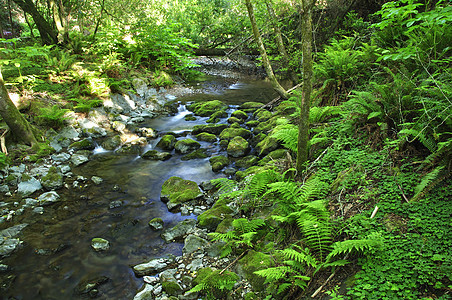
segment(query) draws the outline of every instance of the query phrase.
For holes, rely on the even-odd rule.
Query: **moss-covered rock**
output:
[[[248,114],[245,112],[241,110],[238,110],[234,111],[231,115],[231,117],[234,117],[242,120],[246,120],[248,118]]]
[[[265,109],[259,109],[253,114],[254,118],[261,122],[264,122],[268,120],[273,117],[273,114],[269,111]]]
[[[232,156],[233,157],[242,157],[247,154],[250,148],[249,147],[249,143],[244,138],[240,136],[236,136],[230,141],[228,145],[227,150],[228,155]]]
[[[189,109],[195,113],[197,115],[204,117],[210,116],[214,113],[218,111],[225,110],[228,106],[219,100],[210,100],[212,101],[202,102],[196,102],[189,106]]]
[[[193,114],[189,114],[185,116],[184,119],[186,121],[196,121],[197,119]]]
[[[154,219],[150,220],[148,224],[151,228],[151,229],[155,231],[163,229],[164,222],[163,221],[161,218],[152,218]]]
[[[264,156],[277,149],[280,145],[279,141],[274,138],[275,137],[268,136],[267,137],[256,145],[256,149],[258,152],[260,156]]]
[[[236,167],[241,168],[247,169],[254,165],[255,165],[259,162],[259,158],[258,157],[253,155],[249,155],[240,159],[235,162]]]
[[[178,204],[195,199],[201,195],[200,189],[195,181],[185,180],[179,177],[173,176],[164,182],[161,192],[161,197],[162,201],[167,202],[169,201],[172,204]]]
[[[245,125],[251,128],[258,126],[260,123],[259,121],[255,120],[251,120],[247,122],[246,121]]]
[[[272,168],[272,167],[265,165],[267,166],[253,166],[244,171],[237,171],[235,175],[237,180],[239,181],[252,174],[255,174],[266,170]]]
[[[261,160],[259,161],[259,165],[263,166],[264,165],[273,160],[282,159],[288,158],[287,157],[288,150],[286,149],[278,149],[271,152]]]
[[[193,281],[193,286],[200,284],[205,284],[208,288],[207,292],[212,295],[216,299],[227,299],[228,294],[233,288],[235,284],[239,278],[239,276],[233,272],[229,271],[216,270],[208,267],[206,268],[198,269],[197,276]],[[220,282],[224,288],[222,289],[216,288]]]
[[[56,167],[52,166],[53,167],[50,167],[46,175],[44,175],[41,179],[41,183],[44,188],[48,190],[54,190],[62,188],[63,184],[63,176],[60,171]]]
[[[251,131],[248,130],[240,127],[238,128],[234,128],[230,127],[232,128],[227,128],[223,130],[220,134],[220,139],[225,140],[231,140],[236,137],[239,136],[245,139],[249,139],[253,136],[252,135]]]
[[[84,139],[73,143],[68,147],[75,150],[91,150],[95,149],[95,144],[92,138],[86,138]]]
[[[218,123],[220,120],[220,118],[226,118],[228,115],[226,111],[224,110],[220,110],[222,111],[218,111],[214,112],[206,122],[207,123]]]
[[[122,143],[122,141],[120,135],[115,135],[115,136],[108,138],[102,143],[102,147],[107,150],[114,150],[119,147]]]
[[[177,141],[174,147],[177,152],[182,154],[186,154],[191,152],[201,147],[200,143],[192,139],[185,139]]]
[[[215,232],[220,233],[225,233],[234,229],[232,223],[234,219],[231,217],[227,217],[222,221],[221,222],[217,227],[215,231]]]
[[[253,112],[262,107],[265,104],[258,102],[246,102],[240,105],[240,109],[246,112]]]
[[[217,141],[217,139],[216,135],[205,132],[199,133],[201,134],[196,135],[196,139],[200,141],[204,141],[213,143],[213,142]]]
[[[200,159],[207,158],[208,156],[206,152],[206,149],[202,148],[200,148],[180,158],[184,161],[188,160],[195,159]]]
[[[240,124],[244,123],[245,122],[241,119],[235,117],[232,117],[228,118],[227,122],[231,124],[235,123]]]
[[[217,203],[210,209],[198,216],[198,226],[202,228],[206,228],[211,231],[215,231],[217,227],[225,218],[229,217],[233,214],[233,210],[224,203],[217,201]]]
[[[222,131],[228,127],[228,125],[226,124],[210,124],[206,125],[197,125],[193,127],[192,132],[193,135],[196,135],[203,132],[210,133],[215,135],[219,135]]]
[[[144,159],[155,160],[159,160],[163,161],[168,159],[172,157],[171,153],[167,152],[162,152],[155,150],[149,150],[144,153],[140,156]]]
[[[254,272],[275,266],[271,256],[263,253],[250,250],[243,258],[238,261],[237,266],[237,270],[238,274],[248,280],[255,290],[260,291],[265,290],[265,284],[264,286],[265,277],[257,276]]]
[[[227,157],[220,155],[222,156],[219,156],[211,157],[209,160],[210,163],[212,168],[212,171],[217,172],[224,168],[225,167],[229,164],[229,160]]]
[[[156,147],[158,147],[164,150],[173,150],[176,143],[176,137],[172,135],[168,134],[166,135],[164,135],[157,144]]]
[[[175,279],[171,279],[173,280],[164,280],[162,283],[162,289],[169,295],[177,295],[182,294],[183,290],[183,289]]]
[[[259,124],[253,129],[254,134],[266,133],[273,129],[275,126],[275,124],[273,124],[270,122],[259,122],[258,120]]]

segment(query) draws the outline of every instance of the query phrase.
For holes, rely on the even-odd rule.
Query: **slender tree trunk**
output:
[[[15,106],[11,100],[4,84],[2,74],[0,68],[0,115],[4,120],[10,129],[13,135],[13,137],[19,141],[29,145],[33,145],[37,143],[37,140],[34,134],[31,126],[28,122],[18,110]]]
[[[15,32],[13,24],[12,14],[11,1],[12,0],[8,0],[9,17],[9,18],[11,29],[12,36],[15,37]]]
[[[58,34],[53,28],[49,22],[41,15],[32,1],[33,0],[14,0],[15,3],[20,6],[25,13],[29,13],[32,17],[40,33],[41,39],[44,44],[58,44],[58,37],[57,39]]]
[[[258,29],[257,24],[254,13],[254,10],[250,0],[245,0],[246,8],[247,6],[248,13],[256,43],[258,44],[258,47],[266,73],[271,82],[272,86],[281,97],[281,98],[288,99],[289,95],[283,87],[279,84],[274,74],[269,60],[260,34]]]
[[[103,16],[105,0],[102,0],[101,4],[101,8],[100,15],[96,23],[95,29],[93,35],[93,41],[95,41],[95,38],[101,21]]]
[[[298,83],[298,77],[294,71],[292,66],[290,63],[290,59],[285,47],[282,37],[281,29],[278,24],[278,19],[271,3],[270,0],[266,0],[267,11],[268,11],[272,25],[274,29],[277,46],[279,51],[282,58],[283,65],[287,67],[287,72],[288,78],[292,81],[294,85]]]
[[[3,29],[1,22],[0,23],[0,38],[4,39],[2,38],[4,38]]]
[[[65,25],[64,12],[64,8],[61,2],[61,0],[56,0],[59,2],[57,3],[56,4],[55,0],[50,0],[49,2],[50,8],[52,12],[54,21],[57,29],[58,35],[57,34],[58,43],[63,44],[67,44],[68,40],[68,36],[67,29]]]
[[[301,26],[302,34],[302,47],[303,61],[302,65],[303,71],[303,81],[301,105],[298,136],[297,155],[297,163],[296,168],[299,173],[301,173],[304,163],[308,160],[309,126],[309,116],[312,87],[312,68],[313,63],[312,58],[312,9],[315,3],[315,0],[302,0],[302,22]]]

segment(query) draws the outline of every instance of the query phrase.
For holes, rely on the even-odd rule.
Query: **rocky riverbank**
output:
[[[26,156],[23,163],[5,168],[0,171],[0,191],[5,196],[0,205],[2,209],[2,242],[0,246],[0,257],[7,257],[24,243],[20,239],[20,231],[29,224],[21,215],[43,214],[48,206],[61,201],[59,191],[63,189],[82,189],[88,185],[103,185],[103,179],[95,175],[74,175],[72,169],[88,162],[97,151],[113,151],[118,154],[135,154],[144,159],[165,160],[175,153],[184,155],[181,160],[209,158],[212,170],[240,180],[260,168],[265,168],[265,164],[286,156],[286,150],[280,149],[275,139],[268,136],[268,131],[276,125],[276,118],[270,111],[259,109],[263,103],[247,102],[232,109],[220,101],[195,102],[187,108],[193,113],[185,115],[186,121],[204,119],[207,124],[194,126],[192,132],[158,132],[152,128],[139,125],[147,119],[162,113],[176,113],[178,104],[170,101],[174,98],[164,90],[159,92],[147,86],[144,81],[138,79],[133,82],[137,95],[114,95],[104,102],[104,106],[93,110],[87,115],[73,115],[68,125],[59,131],[50,130],[45,134],[55,152],[33,164]],[[192,281],[199,273],[205,276],[220,269],[228,275],[226,268],[231,262],[230,258],[218,258],[224,243],[210,241],[208,233],[217,230],[226,232],[231,226],[231,219],[240,217],[239,205],[232,199],[218,201],[220,195],[213,182],[204,182],[198,186],[195,182],[174,177],[163,186],[161,200],[167,204],[168,210],[186,215],[197,215],[198,219],[188,219],[172,228],[163,230],[161,236],[166,242],[183,241],[185,245],[181,256],[155,259],[133,267],[135,274],[143,278],[143,288],[134,298],[139,299],[165,299],[174,295],[181,299],[196,299],[197,293],[186,293],[196,284]],[[97,296],[98,288],[105,280],[95,280],[95,282],[81,282],[78,288],[80,293]],[[236,297],[241,298],[249,289],[246,272],[241,271],[242,281],[238,281]],[[99,237],[92,240],[93,251],[108,251],[110,246],[108,241]],[[152,230],[160,231],[163,227],[162,221],[157,218],[148,222]],[[223,155],[212,155],[205,143],[220,146]],[[11,267],[1,264],[1,272],[8,272]],[[147,146],[152,140],[156,147],[150,150]],[[16,223],[15,219],[20,219],[20,224],[7,226]]]

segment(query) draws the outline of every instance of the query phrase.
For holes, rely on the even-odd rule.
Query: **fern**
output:
[[[283,180],[281,174],[272,169],[270,169],[253,175],[250,180],[248,185],[246,187],[246,192],[250,194],[253,197],[259,197],[263,195],[268,188],[268,184],[276,182]]]
[[[225,296],[223,292],[232,290],[238,279],[238,275],[232,272],[227,271],[222,273],[220,270],[214,270],[207,268],[199,272],[197,278],[193,281],[197,284],[191,289],[186,293],[194,293],[203,292],[207,294],[207,299],[215,299],[221,296]]]
[[[322,107],[316,106],[310,108],[309,119],[309,123],[311,124],[320,123],[324,121],[327,118],[331,116],[339,114],[340,110],[341,109],[337,106],[326,106]]]
[[[48,125],[55,128],[59,128],[63,126],[64,125],[64,121],[68,119],[70,117],[65,117],[64,115],[70,110],[66,109],[61,109],[58,105],[54,105],[51,107],[44,107],[40,108],[40,113],[42,114],[36,117],[40,119],[41,123]]]
[[[329,254],[327,260],[328,261],[333,257],[342,254],[354,252],[361,253],[367,253],[376,249],[380,247],[382,243],[380,236],[374,235],[367,238],[368,239],[354,240],[348,240],[336,242],[332,245],[333,249]]]
[[[285,124],[287,125],[283,125],[275,127],[271,136],[281,142],[284,147],[295,153],[297,152],[298,134],[298,128],[296,125],[292,124]]]
[[[237,183],[236,181],[225,178],[219,178],[211,180],[211,183],[217,187],[218,189],[218,194],[224,194],[229,193],[236,190],[237,188]]]

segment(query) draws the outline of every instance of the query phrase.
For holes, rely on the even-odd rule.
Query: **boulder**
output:
[[[174,147],[177,152],[182,154],[186,154],[191,152],[195,150],[200,148],[200,143],[192,139],[185,139],[177,141]]]
[[[60,196],[54,191],[50,191],[42,194],[38,197],[39,205],[43,206],[47,206],[55,203],[59,201],[60,201]]]
[[[69,147],[70,149],[79,150],[94,150],[96,145],[95,144],[92,138],[85,138],[85,139],[72,143]]]
[[[247,113],[241,110],[238,110],[234,111],[231,115],[231,117],[235,117],[235,118],[243,120],[243,121],[247,119],[248,117]]]
[[[254,118],[261,122],[264,122],[268,120],[273,117],[273,115],[270,111],[263,109],[259,109],[253,114]]]
[[[236,167],[241,168],[247,169],[252,166],[257,164],[259,162],[259,158],[258,157],[253,155],[249,155],[240,159],[235,162]]]
[[[217,172],[224,168],[225,167],[229,164],[229,160],[227,157],[220,155],[222,156],[218,156],[212,157],[209,159],[209,161],[211,165],[212,171]]]
[[[227,152],[229,156],[236,157],[241,157],[245,156],[250,149],[249,147],[249,143],[243,138],[239,136],[237,136],[232,139],[229,143],[227,148]]]
[[[80,151],[79,151],[72,155],[71,159],[71,163],[75,166],[78,166],[83,164],[89,161],[89,153],[83,152],[82,151],[84,150]]]
[[[234,117],[229,117],[231,118],[228,118],[227,122],[231,124],[236,123],[236,124],[240,124],[244,123],[244,120]]]
[[[26,197],[41,189],[43,187],[42,186],[39,180],[33,177],[29,178],[26,179],[28,180],[23,181],[18,184],[18,194],[23,197]]]
[[[183,221],[182,221],[172,228],[165,230],[161,235],[161,236],[167,243],[175,241],[180,240],[185,236],[189,233],[188,232],[192,230],[196,224],[196,220],[194,219],[187,219]]]
[[[228,127],[228,125],[226,124],[210,124],[206,125],[197,125],[193,127],[192,132],[193,135],[196,135],[203,132],[210,133],[215,135],[219,135],[222,131]]]
[[[247,112],[253,112],[262,107],[265,104],[258,102],[246,102],[242,104],[241,104],[239,108],[244,111]]]
[[[154,290],[154,286],[150,284],[144,284],[144,285],[143,289],[136,294],[133,299],[134,300],[149,300],[154,299],[153,290]]]
[[[140,156],[144,159],[155,160],[162,160],[160,161],[168,160],[170,157],[171,159],[172,154],[168,152],[160,152],[156,150],[149,150],[144,153]]]
[[[251,131],[248,130],[240,127],[238,128],[234,128],[230,127],[232,128],[227,128],[222,131],[219,137],[223,140],[231,140],[235,137],[239,136],[245,139],[249,139],[253,136],[252,135]]]
[[[196,135],[196,139],[200,141],[204,141],[213,143],[213,142],[217,141],[217,137],[213,134],[207,133],[208,132],[203,132],[201,133]]]
[[[41,179],[41,183],[44,188],[48,190],[54,190],[62,188],[63,184],[63,176],[59,169],[56,169],[58,168],[51,166],[53,167],[50,167],[47,173]]]
[[[208,241],[198,236],[191,234],[192,235],[188,235],[184,242],[183,253],[185,254],[189,254],[194,252],[200,249],[203,249],[208,243]]]
[[[157,135],[154,129],[150,128],[142,127],[144,128],[139,128],[136,130],[137,134],[143,137],[148,138],[152,138],[152,139],[157,137]]]
[[[158,147],[164,150],[173,150],[176,143],[176,139],[174,135],[164,135],[157,144],[156,147]]]
[[[120,135],[116,135],[106,139],[102,144],[102,147],[107,150],[114,150],[119,147],[122,143],[122,141]]]
[[[160,258],[155,258],[157,259],[153,259],[146,263],[140,264],[133,267],[133,269],[134,273],[138,276],[150,275],[154,275],[159,272],[166,268],[168,266],[168,262],[166,259]]]
[[[15,237],[29,224],[19,224],[17,225],[16,225],[0,231],[0,258],[6,257],[8,256],[19,247],[22,245],[22,241]]]
[[[237,273],[242,277],[248,280],[255,290],[264,290],[265,288],[264,281],[265,283],[265,277],[257,276],[254,272],[265,269],[275,266],[273,260],[271,256],[261,252],[257,252],[253,250],[249,250],[247,254],[243,258],[238,261],[237,268]]]
[[[223,201],[217,201],[213,207],[205,212],[198,216],[198,226],[202,228],[206,228],[210,231],[215,231],[217,227],[225,218],[230,217],[234,213],[232,209],[226,205]]]
[[[206,154],[206,149],[202,148],[200,148],[182,157],[181,156],[181,160],[186,161],[186,160],[197,159],[203,159],[208,157],[207,152]]]
[[[212,101],[200,102],[196,102],[189,106],[189,109],[195,113],[197,115],[204,117],[210,116],[214,113],[218,111],[225,110],[228,106],[220,101],[221,100],[210,100]]]
[[[197,198],[202,195],[202,194],[196,182],[188,180],[185,180],[179,177],[173,176],[164,182],[162,188],[161,193],[161,197],[162,201],[166,202],[170,202],[172,204],[178,204],[186,202]]]
[[[261,157],[264,156],[268,155],[271,152],[275,150],[279,147],[280,143],[274,137],[268,136],[267,137],[256,145],[256,149]]]

